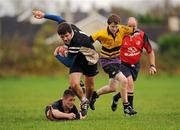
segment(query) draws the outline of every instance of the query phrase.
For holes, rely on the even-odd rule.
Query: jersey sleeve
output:
[[[53,109],[55,109],[59,110],[60,106],[58,102],[59,101],[56,102],[51,105]]]
[[[78,110],[75,105],[74,105],[71,112],[72,112],[76,115],[76,119],[80,119],[80,115]]]
[[[145,48],[147,53],[151,53],[152,49],[151,45],[149,41],[149,39],[147,35],[147,34],[144,33],[144,48]]]
[[[120,25],[119,29],[123,31],[124,33],[124,35],[128,35],[134,32],[132,31],[134,30],[133,27],[123,26],[125,25]]]
[[[60,16],[49,14],[45,14],[44,18],[49,19],[55,21],[60,24],[61,23],[66,21]]]
[[[101,35],[101,31],[97,32],[91,35],[90,38],[92,42],[95,42],[96,40],[100,41]]]

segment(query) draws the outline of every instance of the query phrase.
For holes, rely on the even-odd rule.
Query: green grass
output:
[[[68,85],[68,79],[67,75],[59,77],[38,77],[6,78],[0,79],[0,129],[3,130],[46,130],[115,130],[125,130],[123,129],[132,130],[175,130],[180,129],[180,77],[157,76],[152,78],[140,75],[138,81],[136,82],[135,97],[135,107],[138,112],[138,115],[130,117],[127,116],[125,117],[122,112],[122,106],[120,102],[119,107],[116,112],[112,112],[110,108],[111,102],[112,94],[105,95],[99,98],[96,103],[96,110],[94,111],[89,110],[87,119],[80,121],[52,122],[45,119],[44,112],[44,107],[48,104],[56,100],[61,96],[63,91]],[[106,84],[108,80],[105,76],[99,75],[96,79],[96,89],[101,86]],[[76,104],[79,104],[78,100],[76,100]]]

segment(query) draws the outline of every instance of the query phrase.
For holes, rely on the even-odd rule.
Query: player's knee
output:
[[[110,84],[109,89],[111,92],[115,92],[116,90],[116,84]]]
[[[134,87],[132,83],[131,86],[129,83],[127,88],[128,92],[133,92],[134,91]]]
[[[111,87],[110,88],[109,90],[112,92],[115,92],[116,90],[115,86]]]
[[[126,77],[123,75],[119,74],[116,76],[116,80],[118,80],[122,85],[123,86],[127,86],[128,85],[128,81]]]
[[[128,83],[127,79],[123,78],[121,81],[121,82],[125,87],[126,85],[127,87]]]
[[[76,89],[78,87],[79,83],[80,82],[74,81],[72,81],[71,80],[70,85],[72,89]]]

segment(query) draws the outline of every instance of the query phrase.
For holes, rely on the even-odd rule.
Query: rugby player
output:
[[[74,93],[71,89],[68,89],[64,91],[63,98],[62,98],[59,100],[47,106],[46,105],[45,114],[47,118],[48,119],[52,121],[70,120],[78,119],[82,118],[81,114],[78,110],[74,104],[75,98],[74,99],[75,94]]]
[[[155,60],[155,55],[148,38],[147,34],[143,31],[139,29],[138,28],[138,23],[135,17],[130,17],[127,24],[129,27],[133,27],[134,28],[134,32],[131,34],[124,37],[123,40],[121,47],[120,53],[121,65],[121,72],[127,77],[128,83],[128,100],[130,104],[131,107],[134,108],[133,104],[134,94],[134,82],[136,81],[140,67],[140,60],[144,47],[149,57],[149,73],[150,75],[154,75],[156,73]],[[118,100],[123,96],[119,93],[113,97],[113,101],[111,107],[112,111],[115,111],[117,108]]]

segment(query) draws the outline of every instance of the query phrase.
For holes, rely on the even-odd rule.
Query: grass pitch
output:
[[[68,130],[138,130],[176,130],[180,129],[180,77],[176,76],[172,77],[164,76],[149,77],[140,75],[135,85],[135,107],[138,112],[137,116],[128,117],[123,115],[121,101],[116,112],[112,112],[110,108],[113,93],[102,96],[97,100],[96,105],[96,110],[92,112],[89,108],[88,114],[88,118],[84,120],[80,121],[73,121],[55,122],[49,121],[45,118],[44,113],[44,109],[46,105],[58,99],[62,94],[64,90],[68,85],[68,77],[66,74],[65,76],[55,77],[38,77],[4,78],[0,79],[0,129],[3,130]],[[107,84],[108,80],[104,75],[98,75],[96,79],[96,89],[103,85]],[[76,103],[77,105],[79,103],[77,98]]]

